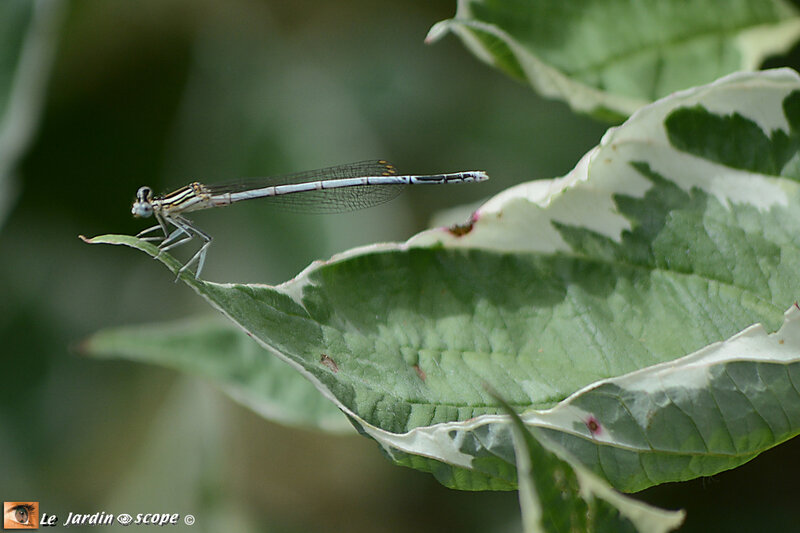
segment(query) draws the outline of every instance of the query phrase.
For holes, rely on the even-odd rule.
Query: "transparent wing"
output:
[[[377,185],[345,187],[285,194],[264,198],[264,202],[279,208],[301,213],[333,213],[350,211],[375,206],[393,199],[401,193],[406,185]],[[261,178],[251,178],[233,182],[214,185],[205,185],[206,189],[213,194],[236,193],[265,187],[357,177],[396,175],[397,171],[393,165],[384,160],[372,160],[340,165],[321,169]]]

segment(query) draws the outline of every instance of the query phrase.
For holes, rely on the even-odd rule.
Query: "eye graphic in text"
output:
[[[39,502],[4,502],[3,507],[3,525],[4,529],[37,529],[39,526]]]

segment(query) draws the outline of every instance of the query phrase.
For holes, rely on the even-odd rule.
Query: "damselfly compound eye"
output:
[[[152,189],[146,186],[143,186],[138,189],[136,197],[138,202],[150,202],[152,199]]]
[[[152,204],[146,203],[135,202],[132,208],[132,214],[137,217],[146,218],[152,216],[153,212]]]

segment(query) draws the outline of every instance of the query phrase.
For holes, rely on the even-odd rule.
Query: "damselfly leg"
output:
[[[136,237],[146,241],[152,241],[163,240],[167,237],[166,233],[164,236],[156,236],[142,237],[152,232],[163,228],[159,225],[155,225],[140,232],[136,236]]]
[[[159,253],[155,255],[154,259],[159,257],[161,253],[177,247],[192,240],[196,237],[201,239],[203,243],[200,249],[194,255],[179,271],[176,279],[193,264],[197,261],[198,267],[195,275],[198,277],[204,265],[207,250],[211,243],[212,239],[208,234],[190,223],[186,218],[179,216],[175,217],[164,217],[166,221],[159,216],[159,224],[146,229],[136,235],[144,241],[161,241],[158,245]],[[160,235],[144,237],[144,235],[161,229],[164,235]],[[176,228],[170,233],[168,229],[168,223]]]
[[[212,241],[212,237],[202,230],[193,225],[185,218],[181,216],[175,216],[168,219],[177,228],[159,247],[162,252],[167,251],[190,241],[196,237],[202,240],[203,243],[200,248],[181,268],[178,272],[178,277],[193,264],[197,262],[197,268],[194,276],[198,278],[203,268],[208,249]],[[173,235],[182,233],[186,235],[183,239],[163,245],[172,239]]]

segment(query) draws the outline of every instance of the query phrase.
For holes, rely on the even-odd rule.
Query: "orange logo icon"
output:
[[[4,529],[38,529],[39,525],[39,502],[4,502],[3,523]]]

